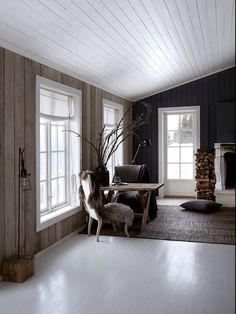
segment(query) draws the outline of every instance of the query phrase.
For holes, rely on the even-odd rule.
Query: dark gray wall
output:
[[[148,167],[151,176],[151,180],[157,182],[158,178],[158,108],[163,107],[193,106],[200,105],[200,144],[201,148],[212,148],[215,142],[232,142],[235,137],[235,67],[223,71],[209,76],[186,84],[164,92],[148,97],[142,100],[151,103],[153,112],[151,120],[149,124],[141,128],[138,132],[140,139],[151,138],[153,144],[151,147],[141,148],[137,159],[137,163],[146,163]],[[134,108],[134,115],[140,112],[141,106],[137,103]],[[135,153],[137,146],[137,142],[134,137],[133,144]]]

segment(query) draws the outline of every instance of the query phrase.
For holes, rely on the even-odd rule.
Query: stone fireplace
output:
[[[216,181],[215,190],[216,202],[222,203],[226,207],[235,207],[235,198],[236,176],[236,143],[215,143],[214,147],[215,149],[215,167]]]

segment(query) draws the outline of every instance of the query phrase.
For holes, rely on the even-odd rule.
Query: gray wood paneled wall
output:
[[[0,263],[6,258],[16,253],[17,247],[17,223],[18,201],[18,153],[19,147],[25,147],[25,162],[27,170],[31,173],[32,190],[21,193],[21,202],[20,206],[22,219],[21,224],[21,254],[34,254],[56,242],[60,239],[71,233],[84,224],[84,213],[82,211],[51,226],[39,232],[36,232],[36,162],[35,139],[35,103],[36,74],[61,83],[78,89],[82,91],[82,131],[84,135],[93,140],[100,129],[102,125],[102,99],[104,98],[122,104],[126,108],[132,105],[130,102],[119,97],[74,78],[3,48],[0,48]],[[96,164],[95,158],[86,143],[82,144],[82,169],[92,169]],[[130,138],[126,143],[125,155],[124,158],[125,162],[130,162],[132,151],[132,139]],[[130,122],[132,117],[127,118]]]
[[[232,138],[227,137],[229,133],[233,134],[236,130],[236,123],[235,110],[233,110],[233,105],[235,108],[235,67],[222,71],[177,87],[149,97],[142,99],[151,104],[153,113],[151,118],[150,123],[139,129],[137,132],[141,139],[150,138],[153,145],[147,149],[141,149],[138,155],[137,163],[146,163],[150,172],[151,180],[154,182],[158,181],[158,108],[169,107],[191,106],[200,105],[200,148],[204,149],[213,148],[215,143],[220,142],[231,142]],[[134,111],[134,116],[140,112],[141,106],[137,104]],[[230,119],[222,120],[222,111],[225,112],[224,117],[232,115]],[[217,138],[218,128],[221,128],[221,139]],[[138,142],[134,139],[134,152],[137,148]],[[220,117],[217,112],[219,109],[218,104],[222,107]],[[221,125],[217,124],[217,117],[222,121]]]

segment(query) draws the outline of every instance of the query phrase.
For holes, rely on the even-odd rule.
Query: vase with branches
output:
[[[91,147],[93,151],[96,155],[97,165],[95,171],[99,172],[107,172],[107,164],[112,155],[116,152],[119,146],[127,139],[131,136],[135,136],[138,137],[136,131],[141,127],[149,122],[152,112],[150,104],[143,101],[138,101],[142,105],[142,109],[141,113],[137,114],[135,118],[130,122],[125,123],[126,119],[130,113],[133,109],[133,106],[126,110],[124,114],[118,123],[107,133],[104,126],[98,134],[95,142],[90,141],[89,139],[75,131],[70,129],[68,131],[74,134],[79,137]],[[109,185],[109,171],[108,173],[108,178],[103,182],[98,182],[102,185]]]

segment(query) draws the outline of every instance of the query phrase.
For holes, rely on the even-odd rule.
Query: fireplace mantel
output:
[[[225,206],[235,206],[235,190],[233,189],[226,189],[226,168],[224,155],[230,152],[235,153],[236,145],[236,143],[216,143],[214,144],[215,152],[215,168],[216,182],[215,189],[216,201],[221,203]]]
[[[235,151],[235,143],[215,143],[214,147],[215,149],[215,168],[216,180],[216,184],[215,189],[218,190],[225,190],[225,181],[226,177],[225,168],[225,162],[224,157],[225,153],[230,152],[234,153]]]

